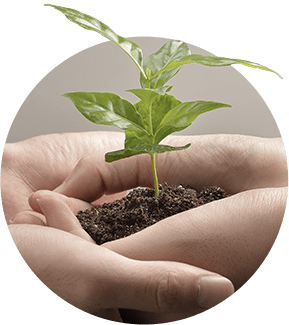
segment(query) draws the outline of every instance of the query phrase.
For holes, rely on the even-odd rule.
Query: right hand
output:
[[[68,205],[67,198],[60,194],[48,191],[40,191],[33,194],[30,199],[31,208],[40,212],[25,210],[16,215],[14,223],[9,226],[13,238],[21,254],[34,273],[54,292],[69,303],[91,314],[115,321],[122,321],[119,309],[129,310],[125,315],[125,321],[134,317],[133,311],[138,311],[139,323],[146,323],[148,315],[156,315],[159,320],[164,321],[178,319],[194,315],[214,306],[235,292],[232,283],[227,279],[212,272],[196,267],[181,263],[162,261],[140,261],[127,258],[101,246],[96,245],[92,240],[80,227]],[[30,222],[35,218],[40,220],[38,213],[44,214],[47,225],[17,223],[20,219],[23,223],[26,217]]]

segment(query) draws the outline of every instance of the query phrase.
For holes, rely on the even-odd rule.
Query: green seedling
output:
[[[141,48],[133,42],[118,35],[106,25],[92,17],[72,9],[46,4],[61,12],[71,21],[86,29],[97,32],[119,46],[132,60],[140,71],[140,89],[127,90],[140,98],[137,103],[133,104],[117,95],[109,92],[78,92],[68,93],[61,95],[70,99],[78,110],[90,121],[97,124],[116,126],[125,132],[125,138],[124,149],[106,153],[105,161],[110,162],[140,154],[147,154],[151,156],[152,171],[156,198],[159,194],[159,189],[155,157],[157,153],[187,149],[191,144],[180,147],[175,147],[159,144],[163,139],[171,134],[186,129],[200,114],[220,108],[232,106],[227,104],[210,101],[200,101],[182,102],[169,93],[173,87],[165,84],[175,76],[184,65],[195,63],[206,66],[215,67],[229,66],[233,64],[240,64],[250,67],[273,72],[282,77],[272,70],[259,64],[243,60],[224,58],[225,57],[205,56],[191,53],[187,44],[177,40],[168,41],[156,52],[150,55],[144,61]]]

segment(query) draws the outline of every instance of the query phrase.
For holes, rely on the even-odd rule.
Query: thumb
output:
[[[66,197],[61,194],[46,190],[40,190],[32,194],[29,199],[29,204],[34,211],[34,213],[41,212],[45,217],[47,226],[50,227],[65,231],[82,238],[90,242],[95,243],[89,235],[84,231],[76,217],[72,211],[79,211],[81,206],[84,209],[92,207],[89,203],[78,200],[71,198]]]
[[[91,265],[87,269],[91,270],[89,277],[85,276],[90,289],[87,301],[93,302],[92,305],[102,309],[119,309],[126,311],[122,314],[124,322],[136,323],[140,324],[147,323],[161,323],[165,314],[166,321],[179,320],[199,314],[210,308],[212,308],[231,296],[234,292],[234,287],[230,280],[219,275],[190,265],[176,262],[156,261],[140,261],[127,258],[100,246],[88,244],[89,248],[86,253],[89,258],[88,264]]]
[[[102,157],[100,157],[95,153],[82,157],[75,167],[61,185],[58,186],[54,191],[65,195],[69,197],[77,198],[88,202],[92,202],[100,198],[105,194],[111,194],[121,192],[139,186],[152,186],[153,184],[150,167],[150,163],[148,155],[141,155],[144,157],[132,157],[128,160],[124,161],[119,161],[112,163],[106,163]]]
[[[88,312],[97,315],[100,310],[125,309],[161,314],[177,314],[184,313],[193,315],[212,307],[216,305],[235,292],[232,283],[227,279],[205,270],[185,264],[175,262],[155,261],[143,261],[133,260],[120,255],[104,247],[96,245],[70,233],[47,227],[19,225],[19,227],[12,228],[13,236],[20,253],[37,276],[54,292],[71,304]],[[64,213],[60,209],[58,213]]]
[[[106,293],[107,297],[102,297],[104,308],[115,308],[130,309],[154,313],[167,314],[176,314],[183,313],[193,315],[210,308],[216,305],[224,300],[234,293],[234,288],[230,280],[214,273],[199,268],[176,262],[167,262],[159,261],[157,262],[139,261],[127,259],[121,256],[122,260],[114,269],[115,279],[111,276],[109,287]],[[106,300],[110,302],[106,307],[105,305]]]

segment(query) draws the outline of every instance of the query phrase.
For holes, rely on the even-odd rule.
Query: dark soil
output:
[[[147,188],[137,188],[128,193],[126,197],[111,203],[107,203],[87,210],[78,212],[77,217],[83,228],[93,239],[96,243],[100,245],[106,242],[122,238],[130,235],[156,223],[161,220],[176,214],[225,197],[229,196],[222,188],[215,186],[206,188],[199,192],[186,186],[171,187],[165,183],[160,186],[160,192],[159,197],[155,198],[154,190]]]

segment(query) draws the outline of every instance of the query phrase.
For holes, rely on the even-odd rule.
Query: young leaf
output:
[[[165,87],[161,87],[154,89],[145,88],[141,89],[131,89],[126,91],[134,94],[142,100],[146,101],[150,101],[154,99],[157,95],[164,95],[168,92],[174,87],[172,86],[163,86]]]
[[[183,103],[167,93],[171,90],[172,86],[165,86],[166,82],[172,78],[184,65],[192,63],[215,67],[220,66],[228,66],[234,64],[239,64],[275,73],[282,78],[278,73],[264,66],[249,61],[219,57],[191,54],[189,47],[181,41],[170,41],[163,45],[160,50],[152,54],[143,62],[143,54],[138,45],[118,35],[106,25],[92,17],[72,9],[51,5],[46,5],[61,11],[68,19],[86,29],[95,31],[115,43],[131,58],[141,72],[140,80],[143,89],[128,90],[141,99],[134,105],[118,96],[111,93],[85,93],[81,92],[64,94],[63,96],[69,98],[83,115],[89,120],[95,123],[115,126],[125,131],[125,149],[107,153],[105,159],[109,162],[140,154],[150,154],[155,191],[155,195],[158,196],[158,182],[156,170],[156,153],[186,149],[191,144],[181,147],[174,147],[158,144],[169,134],[185,129],[201,114],[218,108],[231,106],[226,104],[206,101],[187,102]]]
[[[126,149],[106,153],[105,157],[105,161],[108,162],[112,162],[118,160],[136,155],[143,154],[149,154],[151,155],[157,153],[163,153],[169,151],[176,151],[186,149],[192,144],[188,144],[184,146],[180,147],[174,147],[166,145],[150,144],[145,144],[147,145],[142,145],[130,148],[124,148]]]
[[[227,107],[231,107],[231,105],[216,102],[208,101],[196,101],[192,102],[188,102],[182,103],[176,106],[172,109],[164,116],[162,120],[158,125],[155,131],[154,138],[155,143],[158,143],[168,135],[174,132],[180,131],[188,127],[199,115],[204,113],[215,109]]]
[[[164,96],[166,95],[166,91],[168,87],[163,87],[155,89],[134,89],[129,91],[134,94],[142,100],[134,104],[137,110],[142,117],[148,131],[153,136],[153,125],[155,121],[155,111],[157,111],[157,116],[161,119],[163,114],[162,111],[165,107],[166,111],[172,108],[172,104],[168,102],[169,101],[165,99],[170,95]],[[176,100],[174,96],[170,96],[174,101],[173,105],[182,102]],[[157,104],[161,101],[161,105]]]
[[[153,78],[151,83],[148,83],[148,80],[142,75],[140,76],[140,80],[142,88],[158,88],[163,86],[169,80],[175,75],[177,74],[180,69],[179,67],[174,68],[167,70],[160,74],[157,74],[169,64],[174,61],[190,54],[191,54],[190,50],[187,44],[183,42],[175,40],[173,40],[166,43],[156,52],[152,54],[147,57],[144,63],[144,71],[150,71],[149,76],[152,75],[152,76],[157,75],[157,77]]]
[[[135,129],[125,129],[125,148],[130,148],[140,146],[144,144],[157,144],[161,141],[157,141],[155,137],[156,133],[155,133],[160,123],[169,110],[170,110],[182,103],[173,96],[160,96],[158,99],[157,96],[152,103],[147,103],[142,100],[136,103],[135,106],[137,110],[142,116],[146,131],[134,128]]]
[[[176,106],[182,103],[182,102],[178,100],[173,96],[165,93],[163,94],[152,89],[140,89],[138,90],[134,90],[133,93],[140,97],[142,101],[136,102],[135,106],[140,115],[142,116],[143,122],[147,130],[153,139],[153,143],[157,143],[154,140],[154,136],[156,129],[163,118],[168,112]]]
[[[221,57],[209,56],[205,56],[193,54],[183,58],[182,60],[187,61],[187,59],[191,60],[193,64],[194,62],[203,65],[213,67],[228,66],[234,64],[241,64],[245,66],[275,73],[277,75],[281,78],[283,77],[273,70],[259,64],[244,60],[237,59],[233,59]]]
[[[143,55],[142,51],[137,44],[127,39],[116,34],[111,28],[95,18],[91,16],[85,14],[73,9],[57,6],[49,4],[45,4],[45,6],[49,6],[54,8],[58,10],[64,14],[69,20],[85,29],[90,30],[97,32],[106,38],[110,40],[120,47],[133,61],[136,65],[140,71],[144,79],[146,79],[146,75],[143,69]]]
[[[149,134],[148,133],[138,129],[134,129],[130,128],[132,129],[126,129],[125,132],[125,137],[124,148],[131,148],[140,146],[146,144],[153,144],[153,137]]]
[[[72,93],[68,93],[61,95],[69,99],[70,99],[79,111],[89,120],[94,123],[98,124],[115,126],[123,130],[130,128],[138,129],[146,133],[146,130],[143,123],[142,118],[134,106],[134,105],[117,95],[112,93],[84,92],[76,92]]]
[[[200,64],[206,66],[214,67],[218,67],[229,66],[233,64],[241,64],[246,66],[263,70],[272,72],[276,74],[281,78],[283,78],[277,72],[259,64],[248,61],[236,59],[224,58],[225,57],[206,56],[195,54],[190,54],[192,55],[185,56],[179,59],[172,61],[168,64],[161,70],[155,74],[152,74],[150,78],[147,82],[151,82],[152,85],[156,82],[153,80],[159,80],[163,74],[175,69],[183,66],[187,64],[194,63]]]

